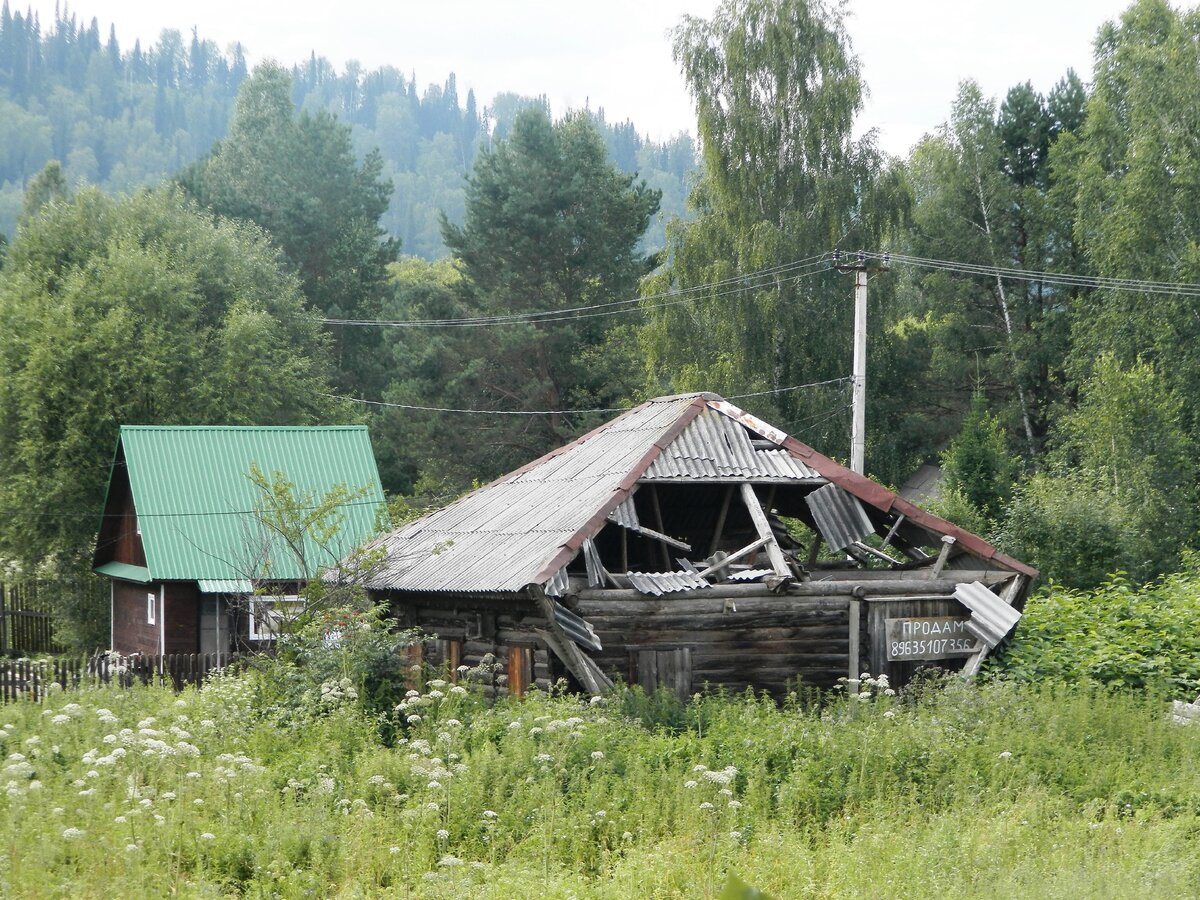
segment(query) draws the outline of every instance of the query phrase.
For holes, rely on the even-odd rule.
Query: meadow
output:
[[[214,678],[201,689],[101,688],[51,692],[43,701],[0,706],[0,896],[96,896],[706,897],[719,895],[730,873],[775,897],[1176,897],[1200,895],[1200,729],[1169,724],[1165,697],[1093,687],[935,680],[899,695],[876,683],[860,698],[796,695],[783,704],[750,695],[703,694],[688,705],[632,691],[601,700],[538,694],[491,704],[472,687],[435,679],[383,715],[367,713],[351,680],[328,680],[303,703],[282,705],[268,674],[252,671]]]

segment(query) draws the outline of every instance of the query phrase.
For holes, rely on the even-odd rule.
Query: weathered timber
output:
[[[759,584],[722,584],[677,594],[680,599],[660,600],[666,603],[679,603],[702,597],[711,600],[755,598],[806,598],[821,597],[832,598],[871,597],[893,595],[905,596],[914,594],[951,596],[960,580],[920,580],[902,579],[894,580],[862,581],[839,580],[790,583],[776,593]],[[632,589],[586,589],[578,592],[575,596],[579,603],[579,611],[589,602],[596,601],[613,602],[657,599]]]
[[[929,588],[928,569],[843,569],[818,569],[816,574],[807,583],[823,583],[849,581],[867,582],[882,581],[908,582],[914,592],[926,592]],[[952,581],[957,584],[979,581],[987,585],[999,583],[1012,577],[1013,571],[1004,569],[960,569],[948,568],[943,571],[942,581]]]
[[[848,616],[848,684],[855,685],[861,671],[860,665],[861,657],[860,643],[861,619],[861,609],[862,601],[854,600],[849,603]]]
[[[772,567],[776,574],[785,577],[792,574],[789,568],[752,485],[748,483],[743,482],[741,486],[741,497],[759,536],[763,541]]]
[[[844,617],[841,624],[799,625],[792,627],[745,627],[741,626],[701,629],[693,627],[661,629],[656,627],[650,634],[644,636],[615,628],[597,633],[612,637],[615,643],[624,643],[619,636],[623,633],[628,634],[628,645],[632,646],[638,643],[681,643],[704,642],[729,646],[736,646],[743,643],[764,644],[778,643],[784,645],[809,641],[816,643],[846,642],[848,633]]]
[[[699,573],[700,577],[707,577],[713,573],[722,569],[741,559],[766,545],[768,539],[761,538],[750,544],[736,551],[713,564]]]
[[[698,615],[711,614],[734,615],[752,611],[784,612],[799,615],[809,612],[835,610],[845,613],[851,594],[837,595],[781,596],[763,592],[761,586],[747,585],[729,585],[691,593],[677,599],[652,597],[633,591],[611,591],[605,593],[622,595],[610,599],[606,596],[581,598],[575,611],[584,618],[612,616],[619,617],[653,615]],[[739,587],[759,587],[758,593],[736,592]],[[736,601],[732,606],[725,606],[728,599]]]
[[[942,537],[942,546],[932,569],[930,570],[929,579],[934,580],[940,576],[943,568],[945,566],[951,550],[956,542],[955,538],[947,535]]]

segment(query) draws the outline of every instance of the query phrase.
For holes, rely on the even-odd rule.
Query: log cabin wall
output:
[[[697,591],[685,597],[647,598],[643,600],[590,600],[578,602],[576,611],[593,625],[605,649],[591,655],[606,674],[647,688],[661,684],[686,696],[717,684],[736,692],[751,686],[781,697],[798,684],[830,688],[850,671],[850,599],[844,596],[798,598],[773,595],[764,590],[762,595],[732,599],[700,598]],[[644,670],[648,663],[661,668],[664,663],[671,669],[650,680]],[[689,659],[665,656],[681,649],[688,650]],[[691,665],[686,679],[679,672],[679,665]]]
[[[472,679],[483,684],[485,694],[492,696],[523,692],[524,686],[514,691],[508,683],[510,671],[529,677],[529,684],[548,692],[556,680],[566,674],[537,634],[537,630],[545,628],[546,623],[523,597],[508,601],[483,600],[464,595],[458,604],[441,597],[393,595],[389,602],[391,613],[401,626],[418,628],[430,638],[424,644],[423,661],[430,672],[453,680],[458,665],[478,670],[491,658],[486,677],[474,672]],[[519,662],[510,658],[510,651],[522,653],[523,659]]]

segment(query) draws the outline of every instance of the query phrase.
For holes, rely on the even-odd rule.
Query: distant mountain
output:
[[[27,181],[51,159],[60,160],[70,181],[93,183],[111,191],[124,191],[163,180],[206,153],[225,133],[239,86],[248,74],[244,48],[238,43],[228,55],[193,31],[189,42],[175,30],[164,30],[155,45],[122,50],[114,26],[103,39],[95,17],[85,27],[74,13],[60,14],[44,28],[37,14],[13,13],[5,0],[0,18],[0,235],[13,233]],[[359,156],[378,146],[396,190],[382,225],[402,240],[403,252],[433,259],[446,254],[440,236],[439,211],[458,222],[463,211],[463,180],[479,148],[504,135],[516,112],[530,104],[548,105],[545,98],[503,93],[481,109],[472,91],[460,100],[454,75],[419,92],[416,81],[391,66],[366,72],[352,62],[339,74],[325,58],[315,56],[293,68],[294,101],[303,109],[327,108],[352,127]],[[688,180],[696,165],[695,145],[687,134],[661,144],[644,139],[631,121],[609,125],[602,108],[593,113],[616,166],[636,173],[662,192],[662,211],[645,238],[646,247],[662,247],[664,222],[684,213]]]

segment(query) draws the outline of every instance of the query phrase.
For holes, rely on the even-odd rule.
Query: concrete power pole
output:
[[[865,252],[859,251],[856,262],[851,265],[839,265],[840,251],[834,250],[834,266],[841,272],[853,272],[855,279],[854,286],[855,308],[853,350],[851,452],[850,456],[851,468],[855,473],[864,474],[865,454],[865,423],[867,360],[867,292],[868,273],[888,272],[887,266],[867,266]]]

